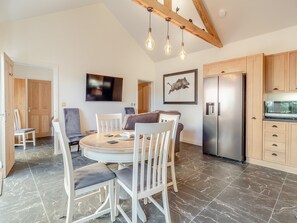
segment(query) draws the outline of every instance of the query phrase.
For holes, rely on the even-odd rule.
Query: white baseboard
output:
[[[202,146],[202,143],[200,142],[195,141],[191,138],[184,138],[184,137],[179,140],[182,142],[183,142],[195,145],[200,146]]]
[[[245,160],[249,163],[261,166],[270,168],[291,173],[296,174],[297,174],[297,168],[292,167],[279,164],[269,162],[261,160],[254,159],[250,158],[248,158]]]

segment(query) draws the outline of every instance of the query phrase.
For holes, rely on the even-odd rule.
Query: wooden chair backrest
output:
[[[163,190],[167,187],[167,163],[169,147],[173,122],[169,121],[170,122],[158,123],[135,123],[135,140],[134,144],[133,165],[133,171],[132,190],[133,196],[144,197],[150,196]],[[140,186],[138,189],[138,182],[140,182]]]
[[[122,130],[122,115],[121,113],[118,113],[114,114],[96,114],[96,120],[97,128],[97,132],[109,132],[113,131]]]
[[[172,134],[171,134],[172,136],[170,148],[170,156],[173,157],[174,157],[175,149],[176,133],[177,133],[178,121],[180,117],[180,115],[166,114],[160,114],[159,117],[159,122],[164,122],[173,121],[174,123],[173,122]]]
[[[19,110],[18,109],[14,109],[14,130],[18,130],[21,129],[21,123],[20,119]]]
[[[64,180],[66,192],[70,195],[74,195],[74,186],[73,171],[73,167],[71,154],[69,148],[68,150],[68,145],[66,141],[66,137],[67,139],[65,132],[61,130],[60,124],[58,120],[56,119],[55,118],[52,122],[53,127],[55,135],[55,137],[58,137],[58,139],[63,158],[64,168],[64,176],[65,180]]]

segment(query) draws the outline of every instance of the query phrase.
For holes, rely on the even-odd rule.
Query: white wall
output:
[[[22,20],[4,24],[0,26],[2,42],[0,44],[5,52],[17,62],[36,65],[45,64],[49,67],[53,67],[58,68],[59,76],[59,112],[60,120],[63,121],[63,114],[61,104],[65,102],[67,107],[77,107],[81,109],[81,118],[82,130],[91,129],[95,129],[95,112],[105,113],[118,112],[123,112],[124,106],[137,102],[137,79],[154,81],[155,67],[153,62],[107,9],[105,6],[99,3],[94,5],[47,15]],[[105,74],[124,78],[123,95],[123,102],[85,102],[85,80],[87,72]]]
[[[185,127],[184,131],[182,133],[181,140],[193,144],[202,145],[202,105],[203,96],[202,94],[203,88],[202,84],[203,80],[203,64],[233,58],[249,55],[260,53],[271,54],[285,51],[296,50],[297,48],[297,25],[286,29],[271,33],[251,38],[230,44],[226,45],[222,49],[215,48],[190,54],[188,56],[185,61],[182,61],[178,58],[174,58],[156,63],[156,79],[155,104],[156,108],[165,109],[177,109],[182,113],[181,120]],[[185,70],[194,69],[198,67],[198,105],[163,105],[163,74],[171,73]],[[297,100],[296,95],[292,97]]]
[[[53,81],[53,70],[48,68],[33,66],[23,65],[15,64],[14,69],[14,77],[17,78],[27,79],[46,80]]]

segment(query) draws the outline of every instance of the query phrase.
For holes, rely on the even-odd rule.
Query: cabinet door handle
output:
[[[279,146],[276,144],[272,144],[272,146],[277,147]]]
[[[278,126],[276,125],[271,126],[274,128],[278,128]]]
[[[278,137],[278,135],[276,134],[271,135],[274,137]]]
[[[272,156],[279,156],[275,153],[272,153]]]
[[[225,71],[221,71],[221,73],[225,73]]]
[[[252,117],[253,120],[257,119],[255,118],[257,117]]]
[[[273,90],[280,90],[277,88],[273,88]]]

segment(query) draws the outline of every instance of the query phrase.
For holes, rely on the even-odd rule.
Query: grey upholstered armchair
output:
[[[80,123],[80,118],[79,109],[77,108],[64,108],[65,129],[66,135],[69,141],[68,140],[69,149],[71,149],[71,146],[76,145],[78,145],[78,152],[79,150],[79,142],[81,138],[85,137],[85,135],[83,134],[81,134]]]

